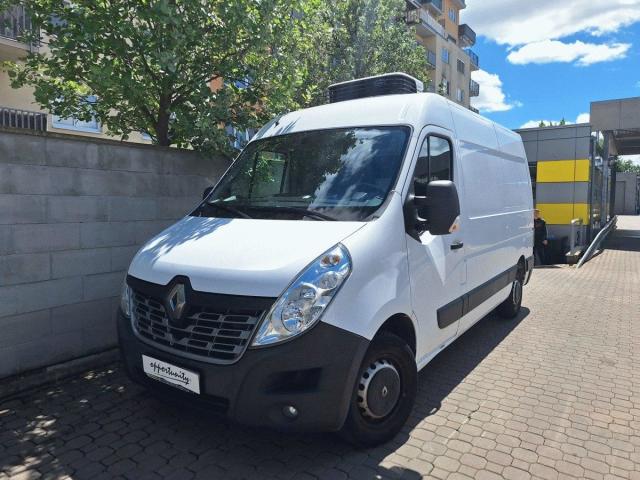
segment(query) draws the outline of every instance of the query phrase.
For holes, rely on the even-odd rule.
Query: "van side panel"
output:
[[[504,274],[515,266],[521,255],[527,257],[526,242],[532,243],[531,185],[523,145],[501,127],[497,130],[493,122],[455,105],[451,105],[458,141],[458,159],[463,180],[463,188],[460,196],[465,228],[463,235],[467,256],[467,292],[476,292],[483,303],[472,310],[460,320],[459,334],[466,330],[507,297],[509,289],[503,285]]]

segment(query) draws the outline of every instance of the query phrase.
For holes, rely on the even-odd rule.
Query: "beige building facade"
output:
[[[470,98],[479,95],[479,85],[471,79],[471,72],[479,69],[479,58],[471,49],[476,40],[476,33],[466,24],[460,24],[460,12],[466,7],[465,0],[407,0],[407,23],[415,26],[418,43],[426,49],[427,59],[431,69],[431,83],[428,87],[429,91],[440,93],[450,99],[470,109]]]
[[[39,104],[35,101],[33,89],[28,87],[17,89],[11,87],[8,73],[0,68],[0,126],[40,131],[47,131],[59,133],[101,138],[113,138],[108,135],[105,128],[96,120],[87,122],[79,121],[73,118],[63,119],[53,115],[41,108]],[[25,30],[32,28],[23,6],[17,6],[5,11],[0,12],[0,63],[7,61],[18,62],[26,57],[29,52],[46,49],[45,45],[30,45],[19,41]],[[128,141],[139,143],[151,143],[150,138],[134,131],[130,136]]]

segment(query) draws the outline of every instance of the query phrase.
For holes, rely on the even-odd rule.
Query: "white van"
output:
[[[132,260],[123,290],[118,332],[127,371],[133,379],[169,397],[227,415],[242,423],[297,430],[338,431],[360,445],[375,445],[393,438],[408,418],[416,395],[417,372],[459,336],[494,309],[506,318],[516,317],[521,306],[522,288],[532,271],[533,220],[531,183],[524,148],[518,135],[438,95],[420,92],[421,83],[401,73],[332,86],[330,104],[282,115],[260,131],[192,213],[148,242]]]

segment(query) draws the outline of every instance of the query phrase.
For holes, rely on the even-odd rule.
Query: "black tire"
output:
[[[393,334],[381,331],[374,339],[369,347],[359,371],[351,401],[347,418],[340,434],[348,441],[360,447],[373,447],[387,442],[397,435],[405,424],[413,408],[417,390],[417,369],[414,353],[404,340]],[[372,406],[362,404],[367,402],[363,397],[364,381],[371,392],[367,396],[372,402]],[[374,419],[371,415],[379,415]],[[373,375],[368,374],[373,371]]]
[[[525,278],[524,267],[519,263],[516,279],[512,284],[511,290],[508,298],[496,308],[496,311],[499,316],[506,319],[512,319],[516,317],[520,311],[522,303],[524,276]]]

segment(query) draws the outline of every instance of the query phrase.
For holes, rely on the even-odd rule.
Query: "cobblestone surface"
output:
[[[240,478],[281,479],[465,478],[486,479],[640,479],[640,239],[619,239],[579,271],[568,268],[537,269],[526,292],[525,308],[519,318],[509,323],[489,315],[421,372],[417,405],[404,432],[387,446],[367,451],[358,451],[331,435],[290,435],[238,426],[221,420],[174,409],[148,396],[143,390],[127,381],[117,366],[93,372],[52,387],[0,404],[0,478],[147,479],[225,479]]]

